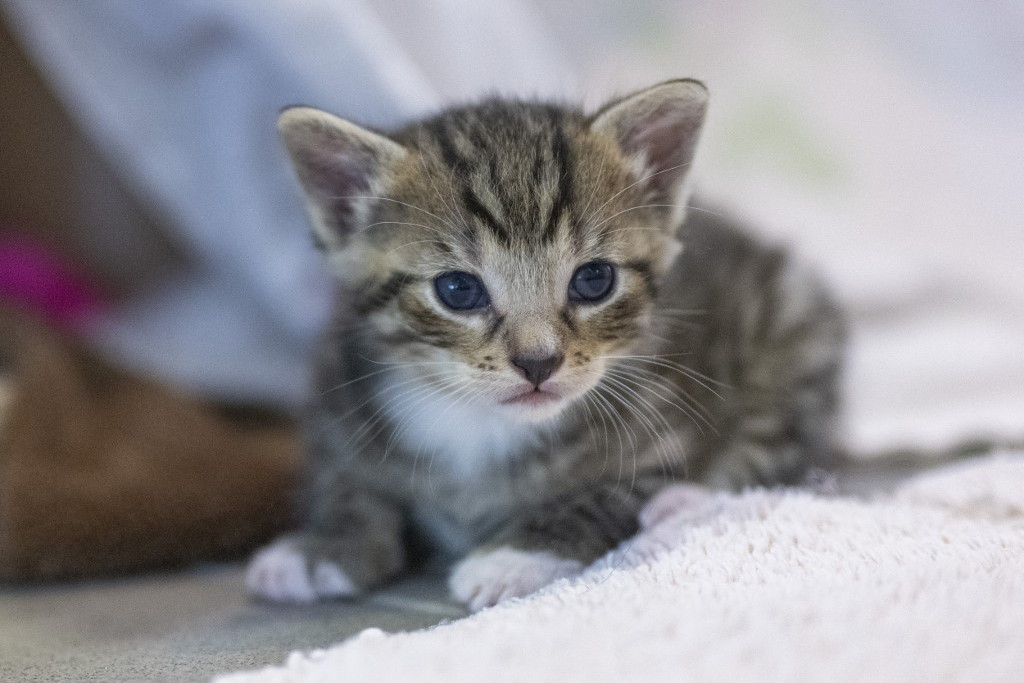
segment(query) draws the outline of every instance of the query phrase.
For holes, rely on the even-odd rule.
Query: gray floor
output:
[[[413,578],[364,600],[302,607],[283,607],[249,602],[244,594],[241,565],[203,567],[189,571],[84,583],[0,589],[0,682],[9,683],[24,681],[101,681],[108,683],[135,681],[205,681],[215,673],[280,664],[291,650],[325,647],[373,625],[389,632],[423,628],[462,615],[462,610],[446,601],[443,582],[436,575]]]
[[[0,589],[0,682],[61,681],[118,683],[130,681],[205,681],[216,673],[280,664],[291,650],[326,647],[373,625],[389,632],[418,629],[461,616],[463,611],[446,600],[444,581],[439,573],[417,576],[359,601],[295,607],[285,607],[249,602],[244,594],[241,565],[223,565],[104,581]],[[845,474],[825,488],[843,493],[868,496],[881,494],[916,468],[890,466],[883,468],[868,466]]]

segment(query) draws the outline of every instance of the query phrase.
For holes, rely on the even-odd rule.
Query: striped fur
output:
[[[688,169],[704,114],[705,90],[693,81],[673,81],[616,101],[591,116],[562,106],[496,99],[443,112],[386,137],[312,109],[289,110],[282,116],[282,133],[310,202],[310,214],[341,284],[336,316],[322,349],[305,431],[309,457],[308,487],[301,497],[306,527],[288,540],[314,567],[333,562],[357,587],[372,588],[406,567],[409,547],[438,547],[453,553],[508,547],[586,563],[636,531],[638,509],[668,482],[685,479],[728,487],[796,482],[829,456],[844,328],[840,314],[820,284],[782,251],[762,245],[716,214],[698,206],[686,212]],[[449,311],[433,291],[434,278],[452,270],[476,274],[489,290],[491,306],[473,311]],[[524,354],[565,356],[562,365],[540,386],[555,397],[534,405],[506,401],[523,391],[524,379],[510,360]],[[575,268],[594,260],[614,264],[617,280],[611,296],[598,303],[573,302],[566,293]]]

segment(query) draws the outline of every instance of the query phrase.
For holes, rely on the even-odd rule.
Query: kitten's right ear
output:
[[[407,154],[404,147],[384,136],[368,130],[326,112],[311,107],[292,107],[283,111],[278,120],[278,129],[306,195],[316,237],[328,252],[345,247],[348,235],[365,219],[372,198],[384,191],[392,167]]]
[[[701,82],[690,79],[680,79],[661,83],[637,92],[608,104],[591,119],[591,130],[609,136],[635,166],[634,171],[641,186],[649,191],[652,201],[682,205],[686,199],[686,182],[704,121],[708,100],[708,90]]]

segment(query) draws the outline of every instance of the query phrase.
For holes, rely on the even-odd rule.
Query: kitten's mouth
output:
[[[553,393],[535,388],[501,401],[502,405],[539,406],[549,405],[561,399],[561,397]]]

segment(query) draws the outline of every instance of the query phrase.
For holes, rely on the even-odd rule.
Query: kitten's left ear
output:
[[[682,206],[686,200],[684,188],[705,116],[709,92],[701,82],[689,79],[663,82],[608,104],[593,117],[590,126],[593,131],[607,135],[616,141],[626,156],[635,163],[638,176],[657,202]]]
[[[293,107],[285,110],[279,117],[278,128],[308,200],[307,204],[318,240],[328,252],[340,249],[346,245],[349,235],[364,223],[372,198],[383,192],[392,169],[407,153],[404,147],[384,136],[323,111],[308,107]]]

